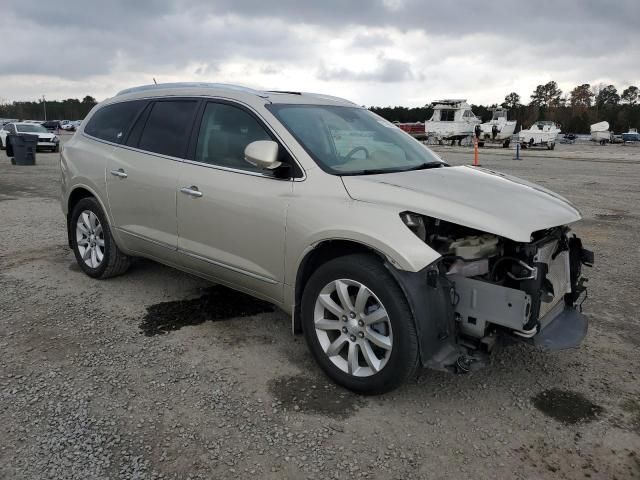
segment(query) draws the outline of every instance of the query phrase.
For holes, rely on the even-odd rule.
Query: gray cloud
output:
[[[209,76],[222,81],[233,63],[234,78],[249,84],[257,74],[277,86],[292,78],[343,85],[367,85],[366,95],[378,94],[368,87],[379,83],[381,89],[398,84],[410,84],[422,90],[450,88],[452,92],[480,92],[498,86],[515,90],[518,83],[552,79],[573,84],[600,81],[639,83],[638,64],[622,52],[635,51],[640,43],[636,1],[599,2],[578,0],[522,2],[506,5],[499,2],[425,2],[421,0],[322,0],[265,2],[261,0],[132,0],[43,2],[36,0],[4,0],[0,22],[6,47],[0,57],[0,97],[11,98],[28,90],[23,84],[37,78],[39,89],[68,92],[79,83],[98,85],[100,92],[140,77],[147,83],[150,76]],[[328,44],[343,40],[339,47],[326,48]],[[363,55],[368,55],[369,62],[357,63]],[[306,85],[288,85],[292,88],[302,88]]]
[[[339,81],[359,81],[388,83],[408,81],[415,79],[416,75],[412,70],[410,63],[395,59],[379,58],[378,65],[373,70],[358,71],[345,68],[328,68],[323,65],[319,67],[317,77],[326,81],[334,80]]]

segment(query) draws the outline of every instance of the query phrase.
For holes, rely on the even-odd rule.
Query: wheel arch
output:
[[[68,240],[69,248],[72,248],[71,243],[71,237],[72,233],[71,228],[71,214],[76,204],[81,200],[85,198],[93,198],[97,201],[108,220],[111,224],[111,219],[108,211],[100,198],[93,189],[83,184],[78,184],[73,187],[66,199],[66,204],[62,207],[66,217]]]
[[[387,261],[386,255],[374,248],[358,241],[343,239],[328,239],[318,243],[306,253],[300,262],[296,274],[294,288],[294,305],[292,317],[292,329],[294,333],[302,333],[301,310],[301,301],[304,289],[310,277],[317,268],[324,263],[339,257],[359,253],[365,253],[377,258],[383,263]]]

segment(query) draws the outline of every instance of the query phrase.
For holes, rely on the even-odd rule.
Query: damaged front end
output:
[[[398,271],[394,273],[403,287],[413,310],[419,335],[423,366],[462,372],[483,366],[496,344],[517,341],[525,342],[546,351],[577,347],[587,333],[587,320],[581,313],[581,306],[587,294],[586,280],[582,275],[582,266],[593,266],[593,253],[583,248],[581,240],[564,225],[532,233],[530,242],[524,243],[410,212],[403,212],[401,216],[404,223],[422,240],[442,256],[419,274]]]

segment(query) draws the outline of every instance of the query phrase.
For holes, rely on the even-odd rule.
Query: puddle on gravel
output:
[[[274,307],[269,303],[225,287],[217,285],[206,289],[201,297],[195,299],[164,302],[158,303],[147,307],[147,313],[139,327],[146,336],[152,336],[178,330],[185,326],[199,325],[207,321],[214,321],[255,315],[261,313],[274,311]]]
[[[281,402],[283,407],[290,411],[306,413],[318,414],[339,419],[344,419],[354,414],[357,408],[363,404],[363,399],[354,393],[342,389],[331,383],[327,379],[301,375],[280,377],[269,381],[269,390],[275,399]]]
[[[589,422],[595,420],[603,411],[602,407],[593,403],[580,393],[553,388],[542,392],[532,398],[533,403],[535,407],[546,415],[566,424],[575,424],[581,422]]]

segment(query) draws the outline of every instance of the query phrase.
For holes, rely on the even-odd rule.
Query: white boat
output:
[[[535,146],[546,146],[549,150],[554,150],[557,137],[561,132],[560,128],[552,121],[536,121],[529,129],[520,131],[518,135],[519,142],[525,147],[523,148]]]
[[[591,140],[599,143],[603,145],[611,141],[612,137],[612,133],[609,129],[609,123],[605,121],[590,125]]]
[[[481,120],[476,117],[473,113],[470,106],[465,99],[446,99],[433,102],[431,106],[434,110],[433,114],[431,119],[425,122],[425,132],[428,138],[434,139],[441,143],[444,140],[451,140],[453,145],[456,140],[460,143],[463,138],[473,135],[475,126],[481,123]]]
[[[502,144],[504,148],[508,148],[510,143],[511,138],[515,131],[516,125],[516,120],[508,121],[508,110],[500,107],[493,110],[492,120],[481,124],[480,127],[479,145],[482,146],[486,143],[497,143]]]

